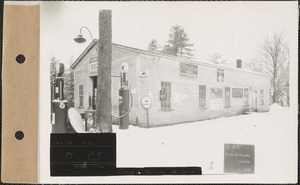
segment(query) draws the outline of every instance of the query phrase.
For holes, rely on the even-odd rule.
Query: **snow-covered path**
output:
[[[249,177],[255,180],[277,182],[284,182],[291,177],[291,173],[297,173],[297,125],[294,121],[295,114],[288,108],[281,107],[277,105],[271,105],[270,112],[260,113],[254,113],[247,115],[243,115],[189,123],[170,126],[147,129],[130,126],[128,130],[119,130],[118,126],[114,126],[113,129],[117,134],[117,161],[118,167],[128,167],[191,166],[201,166],[204,174],[224,174],[223,170],[224,156],[224,143],[241,144],[248,144],[255,145],[255,174]],[[213,161],[213,168],[209,169]]]

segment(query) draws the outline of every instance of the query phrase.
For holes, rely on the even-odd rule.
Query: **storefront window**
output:
[[[225,87],[225,107],[230,107],[230,95],[231,95],[230,91],[230,87]]]
[[[264,105],[264,90],[262,88],[260,91],[260,104],[263,105]]]
[[[248,99],[248,95],[249,97],[248,92],[248,88],[245,88],[244,91],[244,104],[247,105],[249,104]]]
[[[205,108],[206,106],[206,86],[204,85],[199,85],[199,104],[200,108]]]

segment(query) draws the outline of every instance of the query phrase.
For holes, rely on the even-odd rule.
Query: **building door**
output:
[[[246,106],[250,105],[249,104],[248,100],[249,102],[249,96],[248,92],[249,92],[248,88],[245,88],[244,91],[244,105]]]
[[[257,91],[255,91],[257,90],[253,91],[253,107],[254,111],[257,111]]]
[[[97,76],[93,76],[92,78],[93,82],[93,90],[92,95],[93,93],[92,98],[91,102],[92,100],[92,109],[95,110],[96,108],[96,104],[97,90]]]

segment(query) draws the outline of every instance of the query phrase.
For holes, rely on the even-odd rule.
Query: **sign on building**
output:
[[[222,69],[217,69],[217,82],[224,82],[224,70]]]
[[[188,64],[180,63],[180,75],[183,76],[198,77],[198,66],[196,65]]]
[[[211,88],[211,92],[210,95],[211,93],[210,104],[210,108],[213,109],[222,109],[223,107],[223,89],[221,88]]]
[[[140,73],[140,78],[147,78],[149,75],[149,71],[147,70],[141,70]]]
[[[142,105],[145,109],[149,109],[152,105],[152,101],[150,97],[146,95],[147,96],[145,96],[141,99],[141,103]]]
[[[232,91],[232,97],[235,98],[243,98],[243,89],[241,88],[233,88]]]
[[[91,57],[89,60],[89,72],[92,73],[96,73],[98,68],[98,59],[96,55],[95,57]]]

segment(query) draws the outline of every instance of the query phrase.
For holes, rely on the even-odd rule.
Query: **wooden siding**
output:
[[[254,91],[257,91],[257,111],[269,111],[269,78],[265,76],[241,70],[218,67],[224,70],[224,82],[217,82],[217,74],[218,66],[198,64],[187,59],[185,59],[148,53],[139,50],[129,49],[123,46],[113,45],[112,52],[112,75],[119,76],[121,63],[125,62],[129,64],[129,69],[127,73],[127,79],[129,82],[129,86],[132,90],[133,94],[133,105],[129,118],[131,124],[136,124],[140,126],[148,126],[146,110],[141,105],[141,100],[143,96],[147,95],[152,98],[152,106],[149,110],[149,126],[155,126],[202,120],[225,116],[230,116],[240,114],[247,109],[254,108],[254,102],[253,97]],[[74,97],[75,107],[81,112],[88,108],[89,96],[91,92],[92,82],[89,72],[89,57],[97,56],[97,52],[94,46],[82,59],[75,68],[74,79],[75,91]],[[213,110],[210,103],[211,95],[211,88],[223,88],[223,101],[225,96],[225,87],[230,87],[230,107]],[[170,109],[161,109],[161,102],[159,97],[162,81],[171,82],[171,105]],[[112,94],[113,112],[115,116],[119,114],[119,108],[118,104],[120,83],[120,78],[112,77]],[[198,77],[180,76],[180,63],[192,64],[198,66]],[[245,105],[244,98],[232,98],[232,88],[249,88],[249,105]],[[205,85],[206,89],[205,108],[200,108],[199,103],[199,85]],[[78,86],[84,84],[84,107],[79,107],[79,90]],[[264,105],[260,105],[260,90],[264,89]],[[148,75],[140,76],[141,72],[148,72]],[[113,118],[113,123],[118,123],[118,119]]]
[[[150,56],[144,54],[140,56],[140,70],[148,70],[149,74],[147,78],[140,78],[140,87],[139,85],[140,93],[139,97],[143,97],[145,95],[151,95],[153,98],[153,102],[152,106],[149,110],[149,126],[155,126],[160,125],[194,121],[214,118],[217,117],[228,116],[240,114],[246,109],[251,107],[252,91],[257,90],[259,94],[260,89],[264,89],[265,105],[258,105],[257,110],[260,111],[267,111],[269,107],[269,91],[266,84],[269,84],[268,78],[254,74],[231,70],[224,70],[224,83],[217,82],[217,68],[198,65],[198,77],[180,76],[180,62],[175,60],[171,60],[167,58]],[[223,101],[225,96],[225,87],[229,86],[231,90],[230,93],[230,107],[216,110],[212,110],[210,106],[210,92],[211,88],[219,87],[223,89]],[[159,93],[161,89],[161,81],[171,82],[171,109],[167,110],[161,109],[161,105],[159,97]],[[249,102],[250,106],[245,106],[244,98],[232,98],[232,88],[250,88],[249,95]],[[199,103],[199,85],[206,85],[206,108],[200,108]],[[148,126],[146,114],[146,110],[140,107],[139,116],[140,126]]]
[[[96,76],[96,73],[90,74],[89,71],[89,59],[93,57],[97,56],[96,46],[94,46],[82,59],[74,69],[74,100],[75,108],[82,114],[89,106],[89,98],[92,94],[92,89],[93,85],[92,81],[91,76]],[[127,75],[127,80],[129,80],[129,86],[134,89],[136,89],[136,53],[119,48],[113,46],[112,51],[112,75],[116,76],[120,76],[120,65],[124,62],[129,63],[129,69]],[[112,77],[112,99],[113,107],[112,105],[114,115],[119,115],[118,111],[119,111],[118,101],[119,97],[120,81],[120,77]],[[79,104],[79,85],[84,85],[84,106],[80,107]],[[132,110],[130,114],[130,123],[136,123],[136,106],[133,106]],[[134,103],[136,101],[136,94],[133,94]],[[118,119],[113,118],[113,122],[118,123]]]

